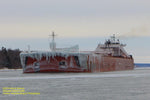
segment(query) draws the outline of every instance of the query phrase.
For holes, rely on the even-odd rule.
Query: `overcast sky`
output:
[[[33,49],[48,48],[48,43],[47,39],[49,34],[51,34],[51,31],[55,31],[58,36],[58,45],[60,37],[66,39],[59,44],[67,44],[79,43],[82,47],[80,48],[85,49],[95,48],[93,46],[97,45],[97,41],[103,42],[103,38],[111,35],[115,33],[130,46],[126,48],[135,56],[135,62],[150,62],[150,29],[150,0],[0,0],[0,46],[4,46],[8,48],[19,48],[24,49],[24,46],[27,46],[27,44],[31,44]],[[40,46],[35,44],[40,44],[45,43]],[[69,40],[73,41],[75,42],[69,42]],[[93,45],[90,44],[93,43]]]

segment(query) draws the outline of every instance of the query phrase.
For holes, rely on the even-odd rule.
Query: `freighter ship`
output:
[[[113,71],[130,70],[134,69],[134,61],[132,55],[130,55],[126,52],[124,48],[127,45],[120,43],[119,39],[116,39],[115,35],[111,36],[110,39],[106,40],[104,44],[98,44],[97,48],[93,51],[79,51],[79,49],[78,45],[68,48],[56,48],[56,44],[54,40],[55,35],[53,31],[52,35],[53,37],[51,44],[50,42],[50,47],[51,51],[28,51],[20,53],[21,63],[23,68],[23,72],[26,73],[45,72],[102,72]]]

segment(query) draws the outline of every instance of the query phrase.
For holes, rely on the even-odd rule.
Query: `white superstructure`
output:
[[[129,57],[129,56],[125,50],[124,47],[127,45],[125,44],[121,44],[118,38],[117,40],[114,34],[112,37],[111,35],[111,38],[107,40],[106,40],[104,44],[99,44],[96,49],[95,52],[96,53],[100,53],[105,55],[118,56]]]

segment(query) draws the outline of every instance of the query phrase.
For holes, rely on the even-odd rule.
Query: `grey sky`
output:
[[[142,58],[145,59],[147,54],[150,63],[150,53],[149,55],[150,46],[146,46],[150,43],[150,36],[150,0],[0,0],[0,32],[1,46],[5,46],[9,48],[24,48],[22,45],[26,46],[28,44],[40,44],[41,41],[35,41],[34,43],[34,39],[47,38],[51,31],[55,31],[59,38],[74,38],[74,37],[80,41],[85,37],[92,41],[95,46],[97,42],[94,37],[106,37],[111,35],[115,33],[122,39],[126,39],[126,41],[133,40],[129,42],[130,51],[133,53],[136,59]],[[83,49],[93,48],[92,44],[83,48],[84,42],[80,42]],[[140,41],[144,41],[143,43],[148,44],[146,45],[142,45]],[[33,40],[33,41],[27,42],[28,38],[29,39]],[[46,43],[43,48],[48,47]],[[24,40],[20,43],[20,39]],[[34,49],[37,48],[36,46],[32,48]],[[148,62],[147,60],[143,61],[144,62]],[[17,45],[12,44],[16,43]],[[144,55],[142,55],[144,51]],[[135,60],[138,61],[140,60]]]
[[[148,0],[2,0],[0,4],[1,11],[1,15],[6,17],[12,15],[10,16],[18,17],[23,16],[21,17],[31,16],[41,17],[44,16],[57,16],[65,17],[70,16],[68,17],[89,16],[126,16],[131,15],[136,16],[144,14],[145,15],[149,15],[150,5],[149,7],[150,1]]]

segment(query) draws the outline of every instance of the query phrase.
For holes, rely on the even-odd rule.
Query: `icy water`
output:
[[[40,73],[24,74],[23,75],[22,70],[0,70],[0,100],[150,100],[150,68],[136,68],[138,69],[127,71],[106,72],[100,73]],[[3,94],[3,88],[5,87],[10,87],[15,88],[20,87],[24,88],[25,92],[40,93],[39,95],[35,95],[27,94],[23,95],[19,94],[18,95],[10,94]]]

